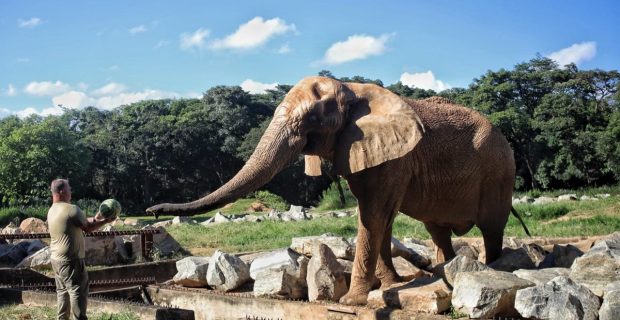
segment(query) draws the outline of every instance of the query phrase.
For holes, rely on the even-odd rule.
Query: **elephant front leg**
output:
[[[376,230],[370,230],[365,227],[362,221],[362,212],[360,211],[360,217],[358,223],[358,233],[356,246],[356,250],[353,267],[350,286],[348,292],[340,299],[340,303],[351,305],[363,305],[367,303],[368,294],[376,281],[375,270],[380,247],[383,239],[383,232],[373,232]]]

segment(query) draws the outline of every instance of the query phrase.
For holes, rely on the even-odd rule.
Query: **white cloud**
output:
[[[278,84],[279,83],[262,83],[255,81],[251,79],[246,79],[240,85],[243,90],[247,91],[252,94],[258,94],[265,93],[267,89],[275,89]]]
[[[280,54],[286,54],[291,52],[292,51],[288,44],[284,44],[278,49],[277,53]]]
[[[266,43],[271,38],[277,35],[296,30],[296,28],[294,24],[287,25],[285,21],[279,18],[275,18],[266,20],[258,16],[239,26],[237,30],[223,39],[214,40],[210,46],[213,49],[248,49],[255,48]]]
[[[134,92],[120,93],[115,95],[105,96],[97,99],[96,106],[102,109],[112,109],[122,105],[125,105],[144,100],[159,99],[172,98],[179,97],[179,94],[172,92],[159,91],[159,90],[146,89],[140,92]]]
[[[0,119],[8,116],[12,114],[8,109],[0,107]]]
[[[157,49],[162,47],[167,46],[170,44],[169,41],[161,40],[154,46],[154,49]]]
[[[80,108],[95,105],[96,101],[85,93],[80,91],[70,91],[57,96],[54,96],[52,99],[53,105],[56,106],[61,105],[68,108]]]
[[[592,59],[596,54],[597,49],[596,46],[596,42],[584,42],[571,45],[571,46],[552,53],[548,55],[549,58],[556,61],[560,66],[564,66],[571,63],[578,65],[582,62]]]
[[[330,47],[326,52],[323,61],[325,63],[333,65],[360,59],[364,59],[374,55],[379,55],[385,52],[387,42],[392,36],[385,34],[378,37],[363,35],[353,35],[348,37],[347,40],[334,43]]]
[[[428,90],[429,89],[439,92],[450,88],[451,86],[447,84],[440,80],[436,79],[432,71],[428,70],[430,71],[419,73],[411,73],[405,72],[401,75],[400,80],[402,84],[409,86]]]
[[[11,84],[9,84],[6,90],[4,90],[3,94],[7,96],[13,96],[17,95],[17,91],[15,87]]]
[[[25,118],[33,114],[39,114],[36,109],[30,107],[23,110],[15,112],[14,114],[21,118]]]
[[[201,28],[192,33],[184,33],[180,35],[180,45],[181,49],[186,50],[190,50],[195,47],[199,49],[205,47],[205,40],[210,34],[210,30]]]
[[[104,86],[93,91],[92,94],[96,96],[100,96],[113,95],[118,94],[125,91],[126,87],[122,84],[112,82]]]
[[[42,20],[40,18],[34,17],[32,19],[26,20],[19,19],[18,22],[19,27],[24,28],[33,28],[41,24],[42,22]]]
[[[47,96],[45,95],[51,96],[66,92],[70,90],[70,86],[60,81],[52,82],[49,81],[37,82],[32,81],[24,89],[25,92],[32,95],[41,96]]]
[[[148,30],[144,25],[140,25],[129,29],[129,33],[132,35],[134,35],[145,32]]]

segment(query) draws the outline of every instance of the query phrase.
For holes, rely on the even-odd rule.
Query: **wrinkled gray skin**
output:
[[[351,286],[340,302],[354,305],[366,303],[368,293],[378,277],[384,288],[403,279],[394,270],[391,258],[390,242],[394,218],[399,211],[423,222],[438,248],[437,253],[439,261],[455,257],[451,242],[451,232],[461,236],[475,225],[482,231],[485,243],[487,264],[500,256],[503,232],[511,206],[511,199],[515,176],[515,167],[512,151],[503,135],[478,113],[436,97],[419,101],[405,100],[385,89],[371,84],[342,83],[330,78],[310,77],[302,80],[292,89],[278,107],[270,124],[251,157],[237,175],[217,190],[205,197],[189,203],[156,205],[146,210],[152,214],[191,215],[218,208],[261,187],[301,154],[306,155],[307,173],[320,171],[318,158],[332,162],[337,172],[346,179],[359,204],[358,233]]]

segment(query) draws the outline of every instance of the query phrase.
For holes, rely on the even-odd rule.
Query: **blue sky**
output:
[[[148,98],[197,97],[214,85],[240,85],[249,92],[259,92],[276,84],[294,84],[304,77],[325,69],[337,76],[362,76],[381,80],[387,85],[400,81],[408,85],[439,90],[451,87],[464,87],[488,70],[508,68],[535,57],[538,53],[563,63],[574,62],[582,69],[620,69],[620,1],[278,1],[54,1],[0,0],[0,117],[15,114],[22,116],[34,113],[45,115],[61,113],[58,104],[75,109],[90,105],[106,109]]]

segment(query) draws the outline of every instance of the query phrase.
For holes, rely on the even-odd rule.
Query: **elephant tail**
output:
[[[527,227],[521,217],[518,213],[514,208],[515,207],[511,207],[511,211],[514,216],[519,220],[522,225],[524,229],[526,234],[530,237],[531,237],[531,235]]]

